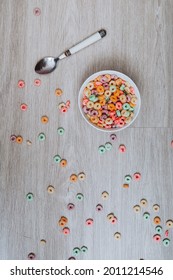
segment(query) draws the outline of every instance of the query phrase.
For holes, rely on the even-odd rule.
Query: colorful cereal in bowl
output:
[[[134,82],[127,76],[117,71],[108,70],[98,72],[90,76],[83,84],[80,89],[78,103],[81,113],[84,118],[89,124],[98,129],[104,131],[118,131],[123,129],[131,125],[136,118],[139,112],[141,103],[140,94],[138,89]]]

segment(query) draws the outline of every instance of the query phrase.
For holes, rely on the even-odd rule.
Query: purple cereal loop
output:
[[[104,83],[103,86],[105,89],[106,90],[110,89],[109,88],[109,84],[108,83]]]
[[[92,116],[97,116],[98,114],[99,113],[95,110],[92,111]]]
[[[93,89],[91,92],[93,94],[97,94],[97,91]]]
[[[84,113],[87,114],[89,110],[85,105],[83,108]]]
[[[103,110],[102,113],[107,115],[108,114],[108,110]]]

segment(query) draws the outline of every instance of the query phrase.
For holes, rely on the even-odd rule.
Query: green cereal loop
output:
[[[89,249],[85,246],[82,246],[81,248],[81,252],[86,253],[88,250]]]
[[[160,226],[156,226],[155,229],[156,233],[161,234],[162,232],[162,227]]]
[[[129,111],[133,112],[135,110],[133,109],[135,108],[131,107],[130,106]]]
[[[53,158],[55,163],[60,163],[61,159],[61,158],[59,155],[55,155],[54,158]]]
[[[113,92],[117,91],[116,90],[116,86],[115,85],[111,85],[110,87],[110,91]]]
[[[32,193],[28,193],[26,196],[26,197],[28,201],[32,201],[34,196],[33,195]]]
[[[166,247],[168,247],[170,243],[170,240],[168,238],[164,238],[166,239],[163,239],[163,245]]]
[[[59,135],[63,135],[65,130],[63,129],[65,128],[59,127],[57,130],[57,131]]]
[[[132,178],[130,175],[126,175],[124,179],[125,183],[129,184],[131,182]]]
[[[120,88],[121,91],[124,91],[125,87],[125,85],[123,83]]]
[[[90,95],[89,100],[93,102],[95,102],[99,99],[94,95]]]
[[[73,255],[78,256],[80,253],[80,248],[76,247],[73,249]]]
[[[100,145],[102,146],[99,146],[98,150],[100,154],[104,154],[106,150],[105,146],[104,145]]]
[[[76,196],[76,198],[80,201],[84,200],[83,199],[83,194],[82,193],[78,193]]]
[[[126,104],[123,104],[123,109],[125,110],[129,110],[130,109],[130,105],[128,103],[124,103]]]
[[[44,141],[46,138],[45,134],[44,133],[40,133],[38,136],[38,140],[40,141]]]
[[[106,142],[108,143],[105,143],[105,147],[107,151],[110,151],[112,148],[112,144],[110,142]]]
[[[146,211],[143,215],[143,218],[146,220],[148,220],[150,216],[151,215],[147,212]]]
[[[121,112],[118,110],[116,110],[116,113],[119,118],[121,116]]]

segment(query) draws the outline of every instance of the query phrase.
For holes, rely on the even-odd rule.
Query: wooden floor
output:
[[[173,259],[173,228],[168,230],[169,246],[165,247],[163,243],[167,231],[166,220],[173,220],[173,149],[170,144],[173,138],[173,1],[151,0],[106,0],[0,0],[0,86],[1,124],[0,139],[1,143],[0,216],[0,259],[27,259],[28,253],[33,252],[37,259],[67,259],[74,256],[73,248],[87,246],[87,252],[80,252],[75,259]],[[106,69],[117,70],[132,78],[140,90],[142,102],[140,114],[132,126],[117,134],[117,139],[113,144],[113,149],[101,156],[98,152],[98,146],[110,141],[110,134],[97,131],[88,125],[81,116],[77,105],[78,93],[81,85],[87,77],[97,71]],[[57,69],[52,74],[43,76],[37,75],[34,70],[36,62],[41,58],[49,55],[56,56],[73,45],[101,28],[107,29],[107,36],[101,41],[70,57],[59,62]],[[142,173],[140,182],[131,181],[129,189],[123,189],[124,176],[128,174],[132,175],[136,172]],[[162,229],[161,240],[158,244],[152,238],[156,234],[153,219],[156,215],[160,217]],[[67,217],[70,234],[64,236],[58,222],[62,215]],[[72,104],[67,113],[63,115],[58,111],[58,103],[69,100]],[[63,168],[53,162],[53,158],[57,153],[68,161],[67,167]],[[70,183],[69,178],[71,174],[86,173],[86,180]],[[136,214],[132,208],[145,198],[149,203]],[[23,144],[12,143],[9,137],[14,134],[23,136]],[[110,213],[114,213],[118,220],[116,224],[111,224],[106,217]],[[40,119],[44,114],[50,118],[48,124],[42,124]],[[123,155],[117,148],[123,143],[128,150]],[[63,94],[60,98],[54,94],[57,87],[63,89]],[[42,142],[38,141],[38,136],[41,132],[46,134],[46,140]],[[63,127],[66,131],[61,137],[57,133],[57,127]],[[20,103],[25,103],[29,106],[26,112],[21,111]],[[25,80],[25,87],[21,89],[17,86],[19,80]],[[92,226],[86,226],[85,221],[91,217],[94,222]],[[29,192],[34,195],[33,201],[27,201],[26,196]],[[46,190],[49,185],[54,186],[55,191],[51,194]],[[160,211],[156,214],[153,209],[154,204],[160,205]],[[116,232],[122,233],[120,241],[113,238]],[[70,211],[66,208],[69,203],[73,203],[76,208]],[[41,79],[41,86],[34,86],[34,79]],[[108,200],[103,200],[102,194],[105,190],[109,195]],[[100,212],[96,211],[96,204],[101,204],[104,209]],[[41,15],[35,15],[33,11],[37,7],[41,9]],[[84,195],[82,202],[76,199],[78,192]],[[143,216],[144,211],[151,215],[147,221]],[[33,142],[29,146],[27,140]],[[47,240],[43,245],[42,239]]]

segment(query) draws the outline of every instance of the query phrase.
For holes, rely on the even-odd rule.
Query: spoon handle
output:
[[[80,42],[74,46],[67,50],[62,54],[59,57],[59,59],[62,59],[71,55],[75,53],[92,44],[98,41],[104,37],[106,36],[106,30],[102,29],[101,30],[97,32]]]

